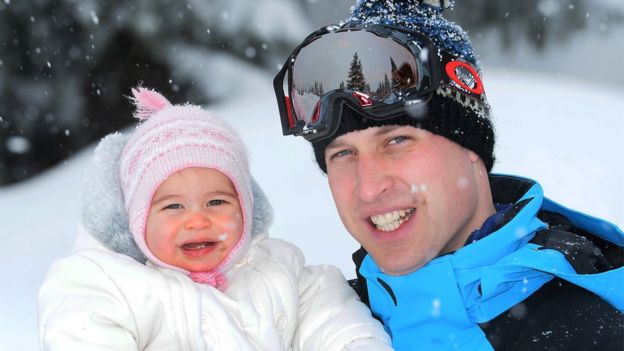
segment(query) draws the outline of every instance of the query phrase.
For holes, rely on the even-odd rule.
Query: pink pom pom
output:
[[[171,103],[166,98],[156,91],[143,87],[139,87],[136,89],[132,89],[133,96],[131,99],[136,106],[136,110],[134,117],[144,121],[157,112],[166,107],[171,106]]]

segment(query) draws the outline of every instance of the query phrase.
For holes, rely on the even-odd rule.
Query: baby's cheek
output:
[[[243,222],[242,217],[240,211],[233,211],[228,213],[227,217],[223,223],[223,228],[224,232],[228,234],[228,241],[232,241],[236,242],[241,237],[243,229]]]
[[[225,224],[226,229],[230,231],[233,231],[240,230],[242,226],[240,222],[235,220],[234,221],[230,221]]]
[[[228,231],[231,235],[228,235],[237,241],[242,235],[242,223],[237,221],[235,221],[228,224]]]

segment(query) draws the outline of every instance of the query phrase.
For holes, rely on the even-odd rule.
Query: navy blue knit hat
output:
[[[474,152],[481,158],[489,172],[492,168],[494,161],[494,132],[489,116],[489,107],[484,93],[478,104],[458,84],[442,84],[433,95],[423,114],[415,118],[406,114],[400,117],[379,121],[363,118],[357,111],[345,109],[336,133],[330,138],[312,143],[318,166],[327,173],[324,155],[325,149],[337,136],[354,131],[381,125],[411,125],[445,137]],[[358,0],[351,9],[353,15],[345,22],[365,24],[384,24],[402,27],[428,36],[434,45],[461,60],[471,64],[480,76],[481,70],[477,57],[474,53],[468,36],[460,26],[446,19],[441,15],[444,9],[452,7],[453,0]]]

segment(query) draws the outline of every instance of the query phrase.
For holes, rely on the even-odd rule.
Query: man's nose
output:
[[[196,210],[189,214],[185,222],[185,229],[190,230],[204,229],[211,226],[211,222],[209,216],[205,213],[201,211]]]
[[[373,203],[379,200],[388,190],[392,185],[392,179],[382,160],[381,160],[375,155],[360,154],[358,158],[357,171],[355,182],[356,182],[356,194],[361,201],[368,203]]]

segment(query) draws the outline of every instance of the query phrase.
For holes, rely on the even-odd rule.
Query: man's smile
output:
[[[377,215],[371,216],[370,219],[377,229],[381,231],[387,232],[395,230],[400,227],[403,223],[409,219],[415,211],[415,208],[406,208],[408,209],[397,210]]]

